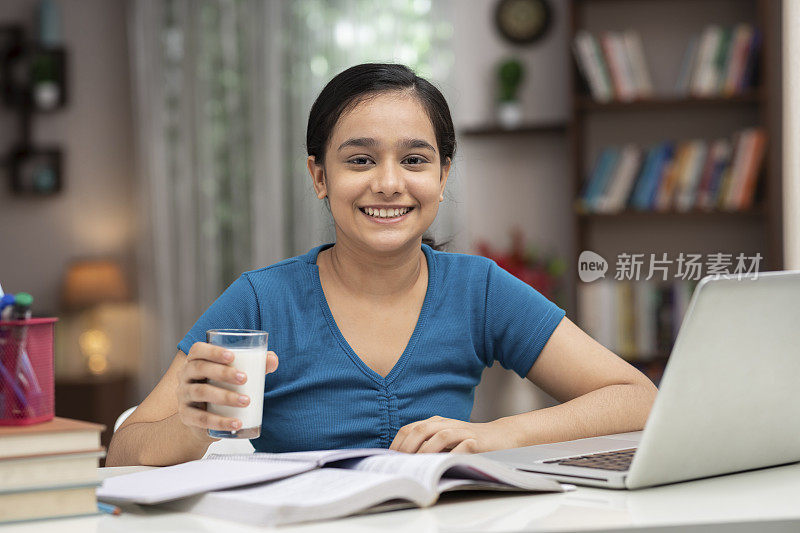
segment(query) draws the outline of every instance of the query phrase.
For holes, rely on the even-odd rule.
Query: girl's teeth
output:
[[[370,216],[378,217],[383,218],[392,218],[397,217],[403,215],[409,211],[409,208],[397,209],[375,209],[368,207],[363,210]]]

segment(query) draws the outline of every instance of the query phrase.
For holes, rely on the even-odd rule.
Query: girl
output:
[[[657,390],[649,379],[584,333],[552,302],[484,257],[440,252],[422,237],[434,220],[443,197],[455,150],[455,135],[447,103],[435,86],[398,64],[362,64],[345,70],[327,84],[310,110],[307,133],[308,169],[318,198],[327,202],[335,224],[336,242],[320,245],[302,255],[242,275],[216,300],[178,344],[178,354],[160,382],[115,434],[108,453],[107,466],[130,464],[167,465],[200,458],[213,440],[206,431],[240,429],[240,421],[207,413],[205,404],[247,405],[250,399],[203,382],[208,379],[240,383],[245,377],[226,364],[231,360],[223,349],[204,343],[206,330],[217,328],[262,329],[270,333],[270,343],[281,355],[269,352],[261,436],[252,442],[256,450],[277,452],[356,447],[387,447],[406,452],[477,452],[643,429]],[[474,391],[484,368],[496,361],[533,382],[562,404],[485,423],[469,423]]]

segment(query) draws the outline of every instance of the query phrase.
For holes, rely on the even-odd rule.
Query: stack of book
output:
[[[718,139],[712,142],[697,139],[680,142],[665,141],[645,150],[634,144],[603,149],[585,182],[581,196],[576,203],[576,211],[581,212],[613,213],[628,208],[644,211],[747,210],[753,206],[757,183],[766,150],[766,132],[759,127],[740,131],[731,139]]]
[[[14,426],[0,427],[0,523],[37,519],[73,516],[97,513],[96,488],[99,484],[97,469],[100,458],[104,456],[104,451],[100,444],[100,434],[105,426],[57,417],[50,421],[27,426]]]
[[[573,47],[579,68],[587,83],[594,99],[603,102],[615,99],[625,101],[651,97],[653,93],[653,88],[645,57],[641,39],[638,33],[632,30],[621,32],[605,32],[599,39],[583,29],[576,34]]]
[[[601,279],[579,286],[579,319],[581,327],[592,337],[614,353],[631,362],[649,361],[669,353],[675,340],[696,283],[694,280],[678,280],[671,282],[657,282],[653,280],[623,281]]]
[[[723,27],[716,25],[707,26],[700,35],[693,38],[687,48],[675,89],[678,94],[685,96],[705,97],[722,96],[734,96],[753,88],[756,83],[759,51],[761,39],[760,32],[750,24],[739,24],[734,27]]]
[[[680,96],[708,97],[721,96],[729,97],[746,92],[756,86],[759,50],[761,41],[760,32],[751,25],[742,23],[734,27],[708,26],[697,36],[691,39],[686,51],[675,86],[675,93]],[[638,33],[632,30],[620,32],[604,32],[598,37],[582,29],[575,34],[573,49],[579,70],[587,85],[593,99],[602,102],[615,100],[629,101],[651,97],[654,91],[641,39]]]

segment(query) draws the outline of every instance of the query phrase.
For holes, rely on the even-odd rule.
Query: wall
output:
[[[63,42],[68,54],[68,107],[55,114],[36,116],[33,128],[34,143],[60,145],[64,154],[65,190],[59,196],[48,198],[24,198],[10,195],[5,172],[0,179],[0,282],[8,292],[28,291],[35,297],[35,312],[39,314],[59,314],[60,283],[66,266],[72,258],[106,256],[121,260],[130,280],[134,279],[133,257],[136,213],[130,102],[130,86],[124,0],[57,0],[61,13]],[[129,344],[137,339],[136,310],[130,306],[109,311],[109,319],[125,338],[116,344],[125,346],[114,357],[124,365],[135,359],[135,348]],[[23,24],[29,32],[33,27],[35,0],[0,1],[0,24]],[[0,153],[5,153],[18,137],[15,118],[10,110],[0,107]],[[63,315],[63,331],[70,329],[69,316]]]
[[[796,2],[783,2],[783,27],[784,45],[783,66],[785,74],[783,86],[783,104],[786,111],[786,117],[783,127],[784,138],[783,142],[784,188],[784,248],[785,262],[784,269],[800,269],[800,152],[796,148],[800,140],[800,103],[797,96],[800,85],[800,22],[800,5]]]
[[[571,194],[566,132],[510,136],[459,136],[455,167],[457,201],[461,202],[464,232],[456,239],[461,251],[474,253],[474,242],[483,239],[499,250],[506,250],[510,244],[508,232],[513,225],[520,225],[528,242],[544,250],[553,250],[567,260],[570,256],[572,243]],[[497,63],[511,54],[516,55],[525,66],[526,76],[520,93],[525,122],[532,124],[567,121],[569,113],[567,22],[567,1],[552,0],[553,22],[548,35],[541,42],[521,47],[507,44],[493,27],[495,0],[470,1],[470,9],[455,9],[454,16],[455,69],[452,87],[446,88],[457,130],[492,123],[494,119],[494,82]],[[552,404],[553,400],[531,384],[496,364],[484,373],[483,380],[477,391],[473,419],[485,420]]]

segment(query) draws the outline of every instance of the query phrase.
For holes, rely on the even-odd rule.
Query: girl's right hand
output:
[[[229,364],[234,358],[233,353],[221,347],[202,342],[196,342],[192,346],[184,364],[179,373],[179,384],[176,391],[178,402],[178,414],[181,421],[198,439],[209,442],[217,440],[207,434],[208,429],[227,431],[241,429],[241,420],[224,417],[206,411],[206,403],[242,407],[249,404],[250,398],[207,383],[210,380],[240,385],[246,382],[247,376]],[[267,352],[267,374],[276,371],[278,364],[278,358],[274,352]]]

